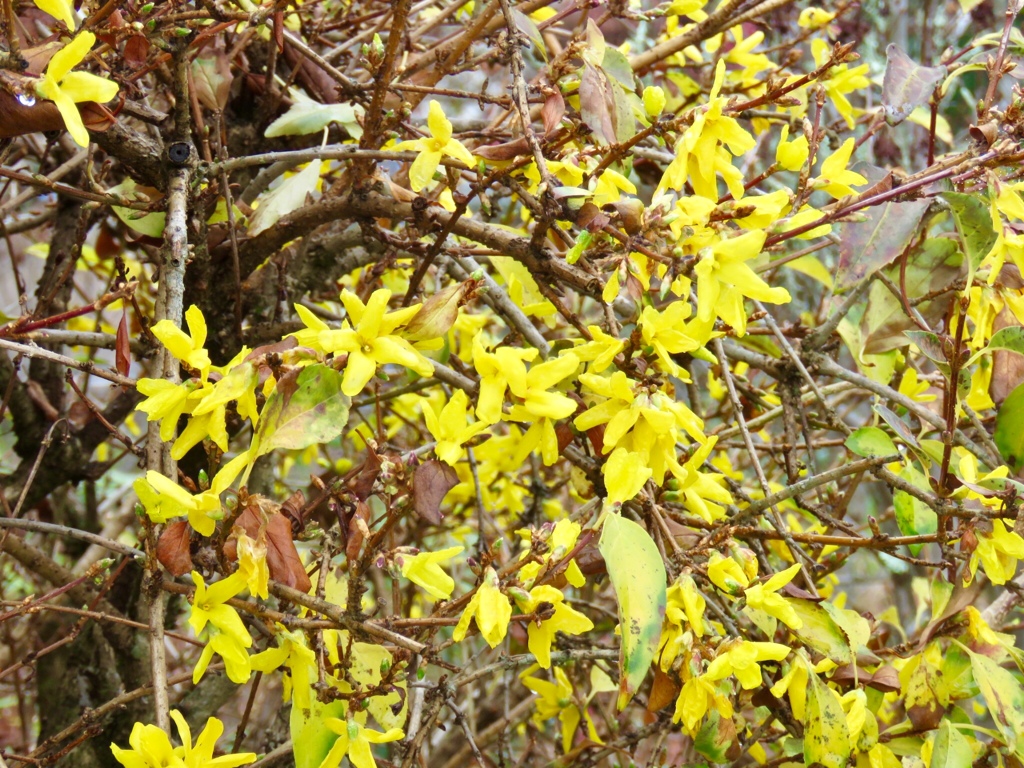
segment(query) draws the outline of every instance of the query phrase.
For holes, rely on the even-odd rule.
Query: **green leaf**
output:
[[[1024,689],[1017,677],[988,657],[973,652],[968,649],[975,680],[987,705],[989,714],[1003,737],[1004,743],[1019,757],[1024,757]]]
[[[311,445],[328,443],[343,433],[348,421],[350,398],[341,392],[342,374],[323,364],[304,367],[294,379],[283,376],[276,389],[268,398],[260,417],[259,426],[253,438],[253,459],[278,448],[301,449]]]
[[[290,716],[290,728],[296,768],[318,768],[339,736],[324,725],[324,720],[332,717],[345,720],[347,701],[339,700],[325,705],[315,697],[311,697],[311,709],[305,710],[293,704]]]
[[[845,441],[845,445],[852,453],[866,458],[890,456],[898,453],[896,446],[884,431],[876,427],[862,427],[853,432]]]
[[[265,132],[265,137],[271,138],[276,137],[319,133],[331,123],[339,123],[355,139],[359,139],[363,133],[357,119],[363,108],[348,103],[334,104],[321,104],[299,95],[292,107],[284,114],[272,122]],[[298,93],[292,89],[291,93],[294,98]]]
[[[593,239],[593,235],[585,229],[581,231],[573,245],[566,253],[565,257],[567,264],[575,264],[586,249]]]
[[[804,643],[813,650],[830,658],[838,664],[850,663],[853,658],[847,636],[829,613],[816,602],[797,598],[791,598],[787,601],[804,623],[800,629],[791,631]]]
[[[941,195],[949,205],[953,215],[957,230],[960,235],[967,258],[968,273],[967,288],[971,286],[974,274],[981,262],[992,249],[997,239],[997,234],[993,228],[990,208],[980,195],[947,191]]]
[[[973,751],[967,739],[952,725],[948,719],[944,718],[936,734],[929,768],[970,768],[974,758]]]
[[[249,221],[248,234],[254,236],[272,227],[278,220],[305,205],[308,196],[316,191],[324,165],[324,161],[314,160],[301,171],[283,180],[273,189],[257,198],[258,206]]]
[[[806,719],[804,737],[804,758],[806,765],[819,764],[825,768],[845,768],[853,748],[844,710],[839,699],[816,674],[811,673],[810,677],[806,703]]]
[[[130,208],[115,206],[111,206],[116,216],[128,227],[144,235],[159,238],[163,236],[166,218],[166,212],[156,212],[148,213]],[[135,190],[137,186],[133,180],[129,178],[123,182],[109,189],[109,194],[118,195],[133,201],[139,201],[148,199]]]
[[[997,413],[994,440],[1002,456],[1015,472],[1024,464],[1024,383],[1014,389],[1004,401]]]
[[[1016,326],[1011,326],[999,330],[992,336],[987,347],[988,350],[1002,349],[1024,355],[1024,327]]]
[[[949,368],[948,363],[942,342],[938,335],[929,331],[909,330],[904,333],[918,348],[922,354],[940,366],[945,366],[945,371],[948,375]]]
[[[660,641],[661,629],[667,601],[666,572],[659,550],[645,529],[636,523],[613,513],[606,515],[599,543],[599,551],[604,559],[616,594],[621,632],[620,661],[621,671],[617,709],[622,710],[630,700],[642,682],[655,656]]]
[[[908,493],[897,489],[894,493],[894,505],[896,521],[900,530],[903,535],[914,535],[934,533],[937,529],[937,517],[935,511],[925,503]],[[900,477],[916,487],[924,491],[931,491],[927,478],[912,465],[904,466],[900,473]],[[924,545],[918,544],[908,547],[912,556],[916,556]]]
[[[714,763],[724,763],[728,762],[727,754],[736,742],[737,738],[737,732],[735,724],[732,718],[725,718],[712,708],[694,739],[694,747],[699,754]]]

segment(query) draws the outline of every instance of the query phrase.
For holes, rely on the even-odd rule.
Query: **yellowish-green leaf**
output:
[[[882,429],[875,427],[863,427],[856,430],[846,439],[845,444],[850,451],[859,456],[866,457],[883,457],[898,454],[896,447],[889,436]]]
[[[852,655],[847,636],[827,611],[818,604],[809,600],[793,598],[787,600],[802,620],[804,626],[792,632],[810,648],[840,664],[851,663]]]
[[[284,180],[274,189],[258,197],[259,204],[250,220],[248,234],[254,236],[270,228],[281,218],[291,213],[304,205],[308,196],[317,189],[323,165],[323,161],[312,161],[303,170]]]
[[[1019,757],[1024,757],[1024,687],[1015,675],[988,657],[968,650],[975,679],[987,706],[989,715],[995,723],[1006,745]]]
[[[311,697],[310,708],[306,709],[292,705],[290,717],[290,730],[296,768],[319,768],[338,736],[324,725],[324,720],[332,717],[344,719],[346,715],[347,702],[343,700],[334,701],[325,705],[315,697]]]
[[[659,550],[645,529],[636,523],[611,512],[605,518],[599,544],[599,550],[604,559],[616,594],[621,632],[620,661],[621,673],[617,708],[623,709],[641,684],[654,658],[659,644],[667,597],[666,572]]]
[[[807,692],[805,729],[804,736],[804,759],[807,766],[819,764],[825,768],[845,768],[853,748],[843,706],[839,699],[816,674],[812,674]]]
[[[929,768],[968,768],[972,765],[974,757],[973,749],[967,739],[952,725],[948,719],[944,718],[935,736],[932,752],[932,757]]]

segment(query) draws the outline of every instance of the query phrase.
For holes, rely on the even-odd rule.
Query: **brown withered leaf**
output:
[[[874,672],[859,668],[855,670],[852,664],[847,664],[834,670],[830,679],[834,682],[840,684],[853,685],[860,684],[869,686],[883,692],[896,692],[901,690],[898,672],[892,666],[883,666]]]
[[[653,713],[657,712],[675,701],[680,691],[680,687],[673,677],[667,674],[656,664],[655,670],[647,707],[648,711]]]
[[[375,482],[379,474],[382,463],[380,458],[372,448],[368,447],[368,455],[363,464],[350,472],[346,479],[345,484],[349,491],[360,500],[365,500],[371,493]]]
[[[281,513],[288,517],[291,522],[293,531],[301,530],[304,523],[303,512],[306,503],[305,496],[301,490],[297,490],[281,505]]]
[[[128,376],[130,368],[131,359],[129,329],[128,325],[127,308],[123,312],[117,331],[115,342],[115,360],[116,370],[123,376]]]
[[[349,520],[346,545],[346,556],[350,562],[357,559],[364,540],[369,531],[368,525],[371,515],[369,505],[361,500],[357,502],[355,510]]]
[[[191,528],[186,520],[180,520],[169,523],[165,528],[158,541],[156,552],[158,561],[174,576],[180,576],[190,572],[193,567],[193,563],[190,551]]]
[[[142,67],[146,62],[150,46],[149,39],[144,35],[138,34],[130,37],[125,44],[123,54],[126,63],[133,67]]]
[[[1018,384],[1024,380],[1024,356],[1004,350],[994,350],[992,357],[992,374],[990,386],[990,395],[996,404],[1002,403]],[[1021,325],[1008,307],[1004,307],[994,320],[992,329],[993,333],[1008,327]]]
[[[435,459],[431,459],[423,463],[416,469],[413,482],[414,509],[421,518],[435,525],[440,524],[442,517],[440,506],[445,496],[458,482],[458,476],[454,469],[445,463]]]
[[[512,141],[494,145],[481,146],[473,149],[473,154],[477,155],[487,160],[502,161],[510,160],[518,156],[527,155],[530,153],[529,146],[525,138],[519,138]]]
[[[279,513],[273,513],[268,519],[266,529],[268,570],[272,579],[305,593],[310,589],[311,583],[295,547],[290,522],[285,516]]]
[[[260,346],[254,349],[244,358],[244,362],[252,361],[260,357],[271,354],[280,354],[298,346],[298,342],[294,336],[290,336],[280,341],[270,344]]]
[[[545,134],[549,134],[558,128],[566,110],[564,98],[557,86],[547,93],[541,113]]]
[[[555,431],[558,442],[559,455],[573,442],[574,436],[574,432],[572,427],[567,421],[559,424],[555,427]]]

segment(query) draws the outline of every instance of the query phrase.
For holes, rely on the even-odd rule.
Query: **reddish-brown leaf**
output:
[[[180,576],[190,572],[193,566],[190,550],[191,529],[186,520],[179,520],[168,524],[158,540],[156,552],[158,561],[174,576]]]
[[[115,350],[115,360],[116,370],[123,376],[128,376],[130,369],[131,358],[129,326],[128,321],[127,308],[125,308],[116,333]]]
[[[142,67],[146,62],[150,47],[150,43],[145,35],[138,34],[129,38],[124,47],[124,61],[133,67]]]
[[[675,701],[681,688],[674,678],[662,671],[659,666],[655,665],[655,671],[647,706],[649,712],[657,712]]]
[[[574,432],[572,426],[567,422],[556,424],[555,431],[558,442],[559,455],[573,442],[574,436]]]
[[[293,531],[301,530],[304,523],[303,512],[306,502],[304,494],[301,490],[297,490],[281,505],[281,513],[285,515],[291,522]]]
[[[443,518],[439,508],[445,496],[458,482],[458,476],[454,469],[445,463],[432,459],[423,463],[416,469],[413,482],[414,508],[418,515],[425,520],[435,525],[439,524]]]
[[[557,129],[566,110],[564,98],[558,89],[554,88],[547,95],[541,113],[545,134],[550,133]]]
[[[346,479],[345,484],[349,491],[360,500],[365,500],[371,493],[381,468],[382,464],[380,457],[374,452],[372,448],[368,448],[368,455],[362,465],[351,471]]]
[[[269,515],[266,526],[267,560],[269,572],[272,579],[303,592],[308,592],[311,583],[293,542],[291,525],[288,519],[279,513]]]

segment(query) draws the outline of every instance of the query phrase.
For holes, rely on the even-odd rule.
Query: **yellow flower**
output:
[[[420,310],[418,305],[387,313],[387,306],[392,294],[390,290],[380,289],[372,294],[365,305],[355,294],[347,290],[342,292],[341,299],[347,310],[350,327],[339,330],[321,330],[316,339],[321,351],[337,354],[344,351],[348,356],[342,386],[343,393],[350,396],[358,395],[374,375],[378,365],[394,364],[408,368],[423,376],[432,376],[434,366],[405,339],[394,333]]]
[[[206,628],[210,637],[202,652],[193,674],[193,683],[199,682],[215,652],[224,659],[226,673],[233,682],[240,684],[247,682],[251,673],[250,658],[246,650],[252,644],[252,640],[236,610],[224,603],[240,593],[246,586],[245,575],[239,572],[208,586],[199,572],[193,571],[192,577],[196,587],[188,622],[197,636]]]
[[[267,548],[265,535],[261,536],[259,540],[254,540],[243,532],[237,539],[237,551],[239,566],[239,571],[245,575],[249,591],[252,596],[264,599],[269,599],[269,572],[267,560]]]
[[[870,67],[866,64],[851,69],[845,64],[831,68],[821,82],[832,101],[850,129],[854,128],[854,109],[845,95],[857,90],[868,88],[871,83],[867,76]],[[831,54],[831,47],[825,39],[816,38],[811,42],[812,54],[817,65],[821,67]]]
[[[816,189],[821,189],[837,199],[856,193],[850,185],[861,185],[867,183],[867,179],[858,173],[846,170],[855,144],[854,138],[850,136],[839,149],[823,161],[820,176],[814,180],[812,186]]]
[[[744,197],[743,174],[731,164],[731,157],[745,154],[754,147],[757,141],[733,118],[722,113],[729,99],[719,95],[725,80],[726,62],[721,58],[716,68],[716,73],[708,104],[701,110],[675,146],[676,157],[666,169],[655,195],[667,189],[682,190],[688,180],[695,193],[710,200],[718,200],[716,173],[721,174],[735,199]]]
[[[307,710],[310,706],[310,695],[312,682],[317,678],[318,671],[316,656],[306,643],[304,635],[300,630],[288,631],[284,625],[277,624],[277,645],[249,658],[253,671],[268,673],[284,666],[289,667],[290,677],[285,677],[284,700],[288,701],[290,695],[294,695],[294,705]]]
[[[589,618],[564,603],[564,594],[558,589],[549,585],[535,586],[528,594],[524,591],[514,595],[518,606],[523,613],[544,612],[545,609],[551,613],[549,618],[531,621],[528,625],[528,648],[542,668],[549,669],[551,664],[551,648],[556,632],[560,631],[570,635],[576,635],[592,630],[594,625]]]
[[[734,644],[727,650],[716,657],[709,666],[703,677],[710,681],[721,680],[734,675],[746,691],[759,687],[762,681],[759,663],[767,661],[780,661],[786,658],[791,650],[787,645],[770,642],[754,642],[743,640]]]
[[[979,562],[993,585],[1001,585],[1013,578],[1017,567],[1017,561],[1024,558],[1024,539],[1014,531],[1008,530],[1001,519],[995,517],[992,521],[993,532],[989,535],[977,532],[977,545],[971,556],[969,563],[969,572],[965,577],[965,585],[974,579]]]
[[[55,19],[63,22],[69,30],[74,31],[77,21],[72,0],[34,0],[35,5],[41,10],[53,17]]]
[[[804,716],[809,677],[812,672],[802,649],[796,655],[787,673],[775,683],[770,690],[773,695],[779,698],[787,692],[794,715],[798,720],[803,721]]]
[[[774,575],[762,584],[757,584],[746,589],[744,593],[748,606],[774,617],[793,629],[800,629],[803,625],[802,621],[786,598],[778,595],[777,591],[790,582],[800,569],[799,564],[795,564],[785,570]]]
[[[904,372],[898,389],[899,393],[904,395],[917,402],[925,403],[933,401],[937,399],[936,395],[924,394],[930,389],[931,385],[928,381],[920,381],[916,369],[908,367]]]
[[[536,348],[522,349],[511,347],[501,347],[492,353],[485,351],[481,333],[473,339],[473,362],[480,379],[480,383],[476,412],[478,417],[488,424],[493,424],[501,420],[503,403],[506,389],[513,383],[520,392],[526,387],[526,368],[523,361],[532,361],[539,354]]]
[[[543,462],[550,466],[558,460],[558,440],[552,422],[573,415],[577,406],[575,401],[563,394],[549,390],[576,371],[580,363],[578,358],[570,352],[559,357],[531,367],[527,373],[521,360],[512,360],[514,366],[518,362],[518,368],[508,380],[509,387],[518,400],[513,406],[508,417],[512,421],[532,423],[523,437],[517,453],[518,461],[525,461],[526,456],[539,447]]]
[[[189,397],[199,386],[195,381],[186,381],[179,385],[164,379],[143,378],[138,380],[136,389],[140,393],[148,397],[135,408],[147,414],[147,421],[161,420],[159,435],[162,441],[168,442],[174,439],[178,421],[190,406]]]
[[[507,597],[500,591],[497,573],[491,568],[487,568],[482,582],[465,609],[453,633],[453,640],[458,643],[465,638],[470,622],[474,617],[481,634],[492,648],[500,644],[506,635],[511,615],[511,606]]]
[[[787,141],[790,126],[786,123],[782,128],[781,138],[776,151],[776,161],[784,170],[796,172],[802,169],[809,156],[809,144],[805,135],[801,134],[791,141]]]
[[[36,82],[36,92],[40,97],[53,101],[57,107],[68,131],[77,144],[84,147],[89,145],[89,136],[76,105],[80,102],[91,102],[104,103],[111,100],[118,92],[119,88],[116,83],[89,73],[70,71],[86,57],[95,42],[95,35],[90,32],[83,32],[52,57],[43,76]]]
[[[435,100],[430,100],[427,123],[430,137],[404,141],[395,145],[395,150],[418,150],[419,154],[413,162],[409,172],[410,187],[413,191],[418,192],[430,184],[443,156],[450,156],[462,162],[470,168],[474,167],[474,161],[471,153],[459,141],[452,139],[452,125],[445,115],[439,103]]]
[[[428,429],[437,442],[434,448],[435,455],[442,461],[453,466],[461,459],[465,452],[463,445],[479,433],[487,430],[488,426],[485,422],[472,421],[469,416],[469,405],[468,396],[464,390],[458,390],[437,414],[428,400],[423,398],[423,415]]]
[[[250,458],[246,451],[223,466],[214,478],[209,489],[200,493],[193,495],[170,479],[153,470],[148,471],[146,477],[137,479],[133,486],[150,519],[159,524],[187,514],[191,526],[204,537],[212,535],[216,526],[215,520],[221,517],[220,493],[227,489]]]
[[[463,551],[463,546],[456,546],[435,552],[423,552],[413,555],[400,554],[396,557],[396,561],[400,567],[403,576],[421,587],[429,594],[437,600],[448,600],[455,585],[454,580],[440,567],[440,563],[444,563]]]
[[[675,659],[683,649],[681,645],[684,631],[683,627],[684,621],[688,623],[696,637],[703,637],[705,630],[703,619],[706,603],[704,597],[700,594],[692,577],[688,574],[683,574],[667,591],[665,621],[659,646],[660,669],[667,672],[672,666]]]
[[[798,19],[798,24],[801,28],[808,29],[817,29],[826,25],[834,19],[836,14],[817,7],[810,7],[802,10]]]
[[[130,750],[120,748],[111,742],[111,749],[116,760],[127,768],[184,768],[184,763],[179,756],[175,754],[168,735],[160,728],[154,725],[145,725],[136,721],[129,737]]]
[[[697,448],[683,466],[685,477],[681,480],[677,493],[681,496],[684,507],[710,523],[725,517],[724,505],[732,503],[733,497],[725,486],[726,480],[722,474],[706,472],[700,470],[717,442],[717,437],[712,436],[702,445]]]
[[[184,314],[189,330],[188,335],[169,320],[161,320],[151,328],[153,335],[157,337],[174,357],[192,370],[197,372],[202,379],[206,378],[211,366],[209,355],[204,346],[207,335],[207,325],[201,310],[193,304]]]
[[[707,568],[708,578],[720,589],[729,594],[733,594],[749,586],[749,578],[742,567],[734,558],[724,556],[717,552],[712,552]]]
[[[581,719],[579,707],[573,702],[573,688],[564,671],[559,667],[554,668],[555,682],[538,679],[528,675],[530,668],[520,676],[523,685],[539,696],[535,703],[538,719],[545,720],[557,716],[561,725],[563,752],[568,753],[572,747],[572,739]]]
[[[706,322],[717,316],[732,327],[740,337],[746,334],[747,317],[744,305],[744,297],[774,304],[788,303],[792,298],[785,288],[769,286],[745,263],[759,255],[766,238],[765,231],[752,230],[737,237],[721,240],[709,248],[703,249],[696,265],[698,301],[697,319]]]
[[[691,736],[696,735],[697,727],[712,705],[723,718],[731,718],[733,714],[733,708],[729,698],[718,691],[716,687],[703,676],[691,677],[684,683],[677,699],[672,722],[681,722]]]
[[[383,733],[370,729],[353,719],[342,720],[337,718],[328,718],[324,720],[324,725],[338,736],[319,768],[337,768],[346,754],[355,768],[377,768],[371,751],[370,743],[378,744],[399,740],[405,735],[401,728],[392,728]]]
[[[213,756],[217,741],[223,733],[225,725],[217,718],[209,717],[204,728],[193,746],[190,728],[179,711],[173,710],[169,713],[176,725],[183,745],[174,751],[182,756],[186,768],[230,768],[254,762],[258,756],[254,753],[246,753],[228,754],[217,757]]]
[[[660,312],[651,306],[644,307],[639,323],[644,345],[653,349],[663,367],[668,373],[688,379],[686,372],[674,362],[671,355],[695,351],[700,347],[702,340],[696,339],[689,335],[686,322],[692,311],[688,301],[674,301]]]
[[[564,517],[551,528],[546,523],[541,530],[519,531],[520,535],[529,534],[532,541],[536,537],[544,538],[543,530],[548,529],[547,544],[549,549],[541,558],[543,562],[530,562],[519,570],[519,580],[529,586],[540,572],[541,568],[553,563],[557,564],[574,548],[582,528],[580,524]],[[565,568],[566,579],[573,586],[579,588],[585,584],[586,580],[574,558]],[[530,556],[530,549],[525,549],[519,559],[524,559]]]

